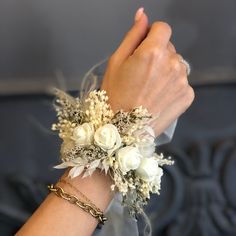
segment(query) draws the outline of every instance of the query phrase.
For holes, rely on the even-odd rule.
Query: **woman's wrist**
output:
[[[94,171],[92,175],[84,178],[83,179],[81,175],[77,177],[73,178],[68,177],[68,171],[66,171],[64,175],[63,174],[62,179],[66,179],[67,182],[79,191],[84,195],[100,209],[104,212],[113,198],[115,193],[115,192],[111,190],[111,186],[113,182],[110,176],[105,174],[104,171],[98,170],[98,169]],[[58,184],[64,188],[64,189],[73,194],[77,195],[75,189],[73,189],[67,184],[59,181]]]

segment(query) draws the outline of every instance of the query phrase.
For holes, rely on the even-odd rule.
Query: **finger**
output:
[[[176,54],[176,58],[179,58],[176,60],[178,60],[183,72],[184,72],[185,76],[187,77],[190,73],[191,69],[190,66],[187,61],[185,61],[183,57],[179,54]]]
[[[183,63],[183,58],[180,54],[176,53],[175,52],[172,56],[172,63],[175,70],[177,77],[179,74],[183,74],[182,75],[187,77],[187,69],[186,64]]]
[[[168,50],[174,53],[176,53],[176,50],[173,44],[169,41],[167,47]]]
[[[132,55],[135,50],[143,40],[145,38],[148,31],[148,19],[147,15],[143,12],[139,12],[139,16],[135,23],[130,30],[126,35],[124,39],[114,54],[115,54],[117,59],[122,62],[123,61],[129,57],[131,55]],[[136,15],[137,17],[137,13],[138,13],[137,11]],[[140,10],[139,8],[138,12]]]
[[[166,23],[164,22],[156,22],[152,24],[150,31],[149,31],[147,36],[143,42],[142,41],[142,46],[158,46],[162,48],[163,47],[167,47],[169,41],[172,33],[171,27]]]

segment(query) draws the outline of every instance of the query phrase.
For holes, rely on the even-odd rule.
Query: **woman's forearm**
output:
[[[99,222],[89,214],[84,211],[75,205],[72,204],[67,201],[56,196],[55,194],[51,193],[45,200],[33,215],[26,223],[16,235],[18,236],[25,235],[36,236],[41,235],[45,236],[50,235],[58,235],[56,236],[65,235],[77,235],[75,236],[81,235],[86,236],[92,234],[96,227]],[[112,181],[108,175],[107,177],[104,173],[96,170],[91,177],[81,178],[80,176],[76,178],[70,180],[70,183],[82,192],[86,196],[99,208],[103,211],[107,208],[114,195],[110,188]],[[65,184],[60,182],[58,185],[62,187],[66,191],[75,195],[76,195],[75,191],[69,186]]]

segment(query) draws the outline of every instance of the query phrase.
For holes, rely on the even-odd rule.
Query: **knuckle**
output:
[[[168,44],[167,49],[168,47],[168,50],[174,53],[176,53],[176,49],[174,45],[169,41]]]
[[[159,47],[155,46],[157,47],[154,47],[150,49],[149,50],[148,52],[150,59],[156,60],[157,59],[162,55],[162,51]]]
[[[114,65],[116,62],[117,61],[117,57],[116,53],[113,53],[109,59],[108,61],[108,65]]]
[[[178,83],[178,87],[181,89],[186,89],[184,88],[188,87],[188,81],[187,77],[181,76],[180,78],[179,76]]]
[[[143,58],[141,59],[147,60],[151,62],[153,61],[157,61],[161,56],[162,54],[162,50],[158,47],[151,47],[149,48],[148,48],[138,51],[137,52],[138,57]]]
[[[158,22],[154,22],[152,25],[152,27],[156,29],[160,29],[167,32],[167,33],[171,35],[172,34],[172,30],[171,26],[167,23],[162,21],[156,21]]]
[[[189,106],[191,105],[194,100],[195,96],[195,94],[193,88],[190,86],[188,86],[186,93],[186,105]]]
[[[182,71],[181,70],[181,65],[178,57],[174,57],[172,60],[172,65],[171,63],[173,71],[178,72]]]

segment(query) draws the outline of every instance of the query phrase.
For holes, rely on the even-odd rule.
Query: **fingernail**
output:
[[[137,11],[135,15],[135,22],[137,22],[141,17],[143,15],[144,9],[143,7],[140,7]]]

